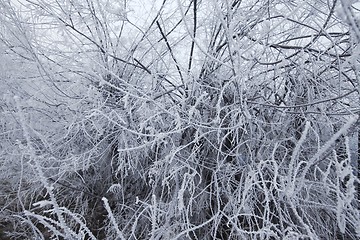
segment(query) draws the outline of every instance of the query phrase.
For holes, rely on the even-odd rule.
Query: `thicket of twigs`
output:
[[[70,0],[26,0],[18,2],[2,0],[0,4],[0,77],[1,81],[0,124],[0,238],[24,239],[357,239],[360,235],[358,159],[359,63],[360,22],[358,4],[349,1],[213,0],[148,1],[146,6],[137,6],[138,1]]]

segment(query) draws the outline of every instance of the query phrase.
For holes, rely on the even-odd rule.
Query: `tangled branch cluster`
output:
[[[358,148],[359,76],[358,44],[359,40],[358,9],[348,1],[224,1],[178,1],[174,3],[154,1],[146,19],[130,14],[139,10],[134,1],[114,6],[108,1],[87,1],[83,0],[57,1],[33,0],[13,5],[5,1],[0,3],[0,20],[5,26],[0,35],[0,45],[4,63],[24,66],[23,71],[1,66],[3,83],[0,119],[0,183],[0,237],[18,239],[30,236],[39,239],[341,239],[356,239],[360,236]]]

